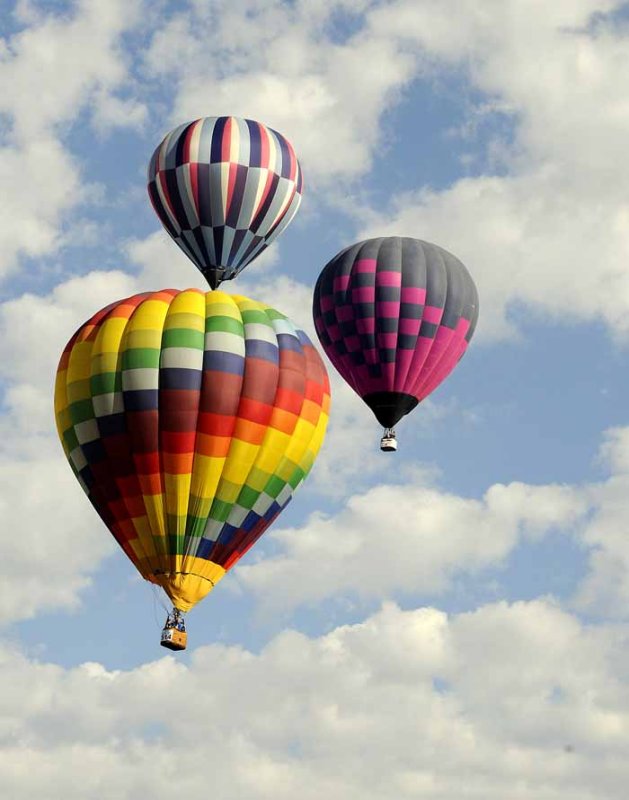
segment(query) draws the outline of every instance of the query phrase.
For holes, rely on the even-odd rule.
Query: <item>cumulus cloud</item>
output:
[[[511,605],[501,603],[451,617],[433,607],[404,612],[391,603],[360,624],[341,627],[318,639],[289,630],[277,636],[258,655],[241,648],[215,645],[196,649],[188,667],[169,657],[126,671],[109,671],[93,662],[70,669],[33,661],[5,647],[0,654],[0,675],[3,685],[13,687],[0,698],[2,715],[0,773],[6,793],[16,800],[40,796],[130,798],[149,794],[157,799],[171,797],[174,783],[188,799],[200,800],[211,793],[248,800],[331,797],[335,800],[426,797],[435,800],[483,799],[554,800],[623,800],[629,775],[625,758],[629,720],[629,694],[627,687],[626,627],[586,626],[545,600]]]
[[[213,113],[238,115],[262,120],[291,138],[303,163],[307,181],[336,181],[363,174],[372,162],[381,134],[379,127],[384,112],[399,100],[402,88],[416,75],[417,59],[407,48],[398,46],[397,36],[382,35],[376,26],[370,25],[371,2],[295,3],[222,0],[218,3],[202,0],[193,4],[192,12],[174,14],[168,24],[155,33],[146,57],[146,70],[151,77],[161,77],[176,86],[172,123]]]
[[[481,299],[481,311],[478,330],[479,340],[513,336],[516,331],[509,311],[525,306],[542,317],[566,323],[604,319],[614,337],[624,339],[629,331],[629,278],[625,267],[629,248],[627,208],[614,190],[597,193],[597,184],[588,180],[579,185],[561,186],[563,180],[554,167],[515,177],[487,177],[463,179],[444,192],[424,191],[397,199],[390,217],[383,219],[380,214],[360,235],[407,235],[429,240],[444,246],[464,261],[476,279]]]
[[[255,564],[240,567],[237,573],[241,582],[258,595],[263,608],[289,610],[295,606],[349,593],[360,596],[385,598],[393,593],[439,594],[451,587],[452,579],[461,573],[477,574],[487,567],[502,565],[522,536],[539,536],[553,529],[569,529],[586,512],[587,504],[572,487],[556,486],[529,486],[518,483],[492,486],[480,500],[453,495],[426,484],[425,476],[420,473],[415,479],[396,485],[379,485],[349,499],[340,513],[332,515],[316,512],[302,527],[271,532],[270,536],[282,546],[282,553]]]
[[[126,242],[123,247],[126,257],[137,273],[137,282],[147,290],[156,290],[168,287],[177,288],[187,288],[191,287],[206,288],[206,281],[192,262],[173,242],[162,228],[144,239],[134,239]]]
[[[78,0],[70,14],[47,13],[36,11],[30,16],[29,24],[9,37],[6,51],[0,65],[0,111],[11,116],[14,137],[30,137],[34,131],[46,131],[64,121],[75,119],[82,105],[95,100],[94,91],[112,92],[127,80],[127,60],[120,45],[120,35],[138,22],[141,6],[140,0]]]
[[[18,254],[33,257],[42,256],[55,250],[59,239],[62,214],[76,203],[82,193],[78,168],[73,158],[53,136],[43,136],[34,141],[14,146],[0,147],[0,178],[6,209],[0,221],[0,274],[7,272],[15,266]]]
[[[629,428],[613,428],[606,433],[601,449],[601,458],[608,463],[612,470],[612,475],[608,481],[590,489],[593,506],[593,511],[583,532],[583,542],[589,549],[590,570],[576,594],[576,608],[612,618],[627,619],[629,604],[629,542],[627,538],[627,521],[629,517]]]
[[[90,577],[105,557],[114,551],[115,543],[95,516],[94,512],[60,453],[17,461],[0,455],[0,515],[3,533],[0,543],[0,567],[2,574],[0,585],[0,623],[29,618],[45,609],[74,608],[78,605],[80,592],[90,584]]]
[[[365,235],[399,234],[415,236],[440,243],[463,259],[479,282],[482,309],[478,335],[490,338],[514,334],[509,310],[522,303],[543,316],[568,322],[604,319],[613,335],[624,340],[629,332],[629,280],[626,265],[629,248],[629,209],[624,188],[629,177],[623,151],[629,130],[629,110],[622,88],[629,66],[626,28],[612,24],[605,15],[622,4],[600,0],[576,0],[548,5],[522,0],[484,4],[401,0],[374,11],[372,22],[386,34],[414,44],[443,66],[458,69],[462,79],[482,95],[481,105],[498,108],[511,121],[512,137],[487,134],[488,149],[498,155],[495,173],[458,180],[446,190],[433,191],[422,188],[395,199],[387,216],[380,208],[361,232]]]
[[[0,111],[4,133],[0,154],[0,183],[3,188],[3,213],[0,222],[0,276],[14,269],[20,256],[40,257],[55,251],[61,244],[61,229],[65,216],[87,197],[78,161],[69,150],[65,141],[69,129],[86,107],[93,111],[99,127],[138,125],[144,119],[145,107],[133,98],[119,99],[115,94],[128,80],[128,64],[120,45],[120,37],[139,21],[140,0],[81,0],[66,14],[46,13],[32,3],[20,3],[16,13],[23,26],[4,41],[0,51]]]

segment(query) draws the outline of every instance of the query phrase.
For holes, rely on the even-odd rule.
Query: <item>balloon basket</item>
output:
[[[183,615],[178,609],[173,608],[172,612],[169,613],[164,627],[162,631],[160,645],[166,648],[174,651],[178,651],[186,649],[187,641],[187,635]]]
[[[174,651],[178,651],[186,649],[187,641],[187,634],[184,630],[183,632],[173,628],[164,628],[162,632],[160,645]]]
[[[393,452],[397,451],[397,441],[394,429],[386,429],[380,443],[380,449],[384,452]]]

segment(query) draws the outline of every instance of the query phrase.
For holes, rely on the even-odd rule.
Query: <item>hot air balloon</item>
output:
[[[381,450],[394,452],[397,448],[394,426],[449,375],[465,352],[474,331],[478,316],[478,293],[468,270],[457,258],[440,247],[421,240],[400,237],[366,239],[343,250],[326,265],[318,278],[314,292],[313,313],[316,330],[325,352],[341,375],[371,409],[385,429],[381,442]]]
[[[205,276],[212,288],[233,277],[265,250],[288,225],[299,208],[302,191],[302,173],[292,145],[279,133],[256,121],[234,117],[206,117],[177,127],[167,135],[151,157],[148,172],[148,190],[153,207],[168,233]]]
[[[76,332],[62,354],[56,378],[55,407],[57,427],[67,459],[94,508],[143,578],[163,588],[174,606],[163,634],[163,645],[177,650],[186,645],[182,614],[199,602],[251,547],[284,508],[309,471],[323,440],[329,412],[329,382],[324,363],[306,335],[277,310],[245,297],[192,289],[184,291],[166,290],[133,296],[102,309]]]

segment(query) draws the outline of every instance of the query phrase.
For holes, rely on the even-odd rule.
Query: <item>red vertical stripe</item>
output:
[[[183,162],[187,164],[190,160],[190,145],[192,136],[196,128],[198,123],[192,123],[188,128],[185,134],[183,150]]]
[[[268,169],[269,165],[270,150],[269,146],[268,135],[266,127],[260,124],[259,123],[261,151],[261,160],[260,164],[261,168]]]
[[[255,219],[260,209],[263,205],[270,191],[273,180],[275,173],[269,171],[267,175],[266,184],[259,201],[252,215],[252,219]],[[267,165],[268,163],[268,157],[267,159]]]
[[[176,215],[170,199],[166,180],[164,172],[159,172],[156,178],[159,182],[162,193],[163,196],[172,216],[176,219]],[[179,220],[177,220],[177,224],[180,225]]]
[[[297,172],[297,161],[295,152],[291,143],[286,140],[286,142],[290,156],[290,171],[289,176],[290,180],[295,181]]]

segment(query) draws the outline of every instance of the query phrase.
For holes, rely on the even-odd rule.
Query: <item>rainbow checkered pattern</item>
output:
[[[137,295],[107,306],[82,326],[66,346],[56,374],[55,407],[57,426],[67,459],[97,512],[143,577],[163,587],[177,608],[188,611],[249,549],[284,508],[309,471],[325,435],[331,395],[326,368],[307,336],[278,311],[246,297],[190,289],[185,291],[167,290]]]
[[[467,269],[456,257],[436,245],[406,237],[384,237],[362,241],[342,251],[325,266],[317,281],[314,293],[313,313],[316,330],[323,348],[337,370],[372,409],[384,427],[391,427],[430,393],[449,375],[465,352],[477,323],[479,307],[477,289]]]
[[[232,278],[263,251],[288,225],[299,208],[302,191],[302,173],[292,145],[280,134],[256,121],[234,117],[208,117],[184,124],[171,131],[153,153],[148,170],[148,191],[154,209],[170,236],[202,272],[213,289],[223,280]]]

